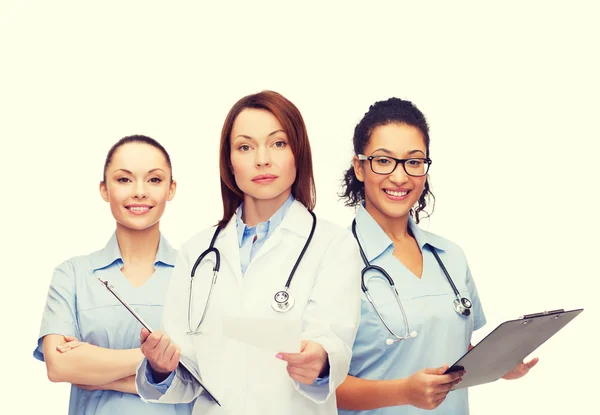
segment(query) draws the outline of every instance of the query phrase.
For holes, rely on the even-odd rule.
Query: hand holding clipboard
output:
[[[132,309],[130,305],[120,298],[120,296],[114,291],[112,286],[109,285],[108,281],[102,280],[100,277],[99,280],[107,289],[141,324],[151,335],[153,331],[147,323]],[[183,360],[183,356],[182,355],[179,359],[178,365],[185,369],[199,384],[213,401],[218,405],[221,406],[219,402],[209,390],[204,385],[200,379],[198,375],[191,367],[191,365]]]
[[[461,382],[451,389],[454,390],[478,385],[495,381],[507,374],[511,369],[516,368],[515,378],[520,377],[518,372],[519,366],[527,356],[549,339],[581,313],[583,308],[566,311],[562,309],[526,315],[514,320],[510,320],[501,324],[451,366],[445,373],[466,370],[466,373]],[[534,358],[532,361],[524,364],[530,368],[538,362]],[[522,371],[528,370],[528,367],[520,367]]]

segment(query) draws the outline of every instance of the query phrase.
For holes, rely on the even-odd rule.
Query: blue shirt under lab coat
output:
[[[423,255],[423,266],[422,277],[418,278],[393,256],[394,246],[390,239],[361,204],[356,213],[356,231],[370,264],[383,267],[394,281],[407,316],[410,331],[417,331],[417,337],[387,345],[386,340],[393,337],[384,326],[364,294],[361,303],[361,319],[354,345],[349,374],[356,377],[374,380],[388,380],[405,378],[425,368],[436,368],[446,363],[450,365],[467,352],[473,331],[482,327],[487,321],[465,256],[461,248],[446,239],[420,229],[413,220],[409,218],[409,226]],[[402,314],[388,282],[382,275],[368,271],[365,278],[370,295],[387,323],[396,334],[404,336],[406,331]],[[396,406],[367,411],[355,411],[339,410],[340,415],[364,415],[469,414],[467,388],[449,392],[443,404],[431,411],[409,406]],[[437,251],[461,295],[472,301],[472,315],[465,317],[457,314],[452,305],[455,294],[431,251],[432,247]]]
[[[238,241],[240,249],[240,258],[242,275],[244,275],[249,264],[269,237],[283,220],[290,207],[296,199],[290,194],[286,200],[272,216],[269,220],[260,223],[252,227],[248,227],[242,220],[243,206],[243,202],[236,211],[236,226],[238,234]]]
[[[85,256],[75,257],[61,264],[55,269],[49,289],[47,301],[43,315],[38,344],[32,355],[39,360],[44,361],[42,342],[44,336],[51,334],[68,335],[97,346],[114,349],[139,348],[141,325],[96,278],[100,277],[109,282],[124,301],[128,302],[150,327],[159,328],[166,294],[177,253],[161,235],[155,262],[155,272],[142,286],[135,288],[122,272],[123,262],[116,236],[114,233],[104,249]],[[88,391],[72,385],[69,406],[69,415],[99,415],[130,414],[161,415],[191,415],[191,404],[174,405],[145,403],[138,395],[106,390]]]

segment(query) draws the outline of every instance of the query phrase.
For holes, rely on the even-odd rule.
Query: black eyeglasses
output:
[[[402,165],[407,175],[415,177],[421,177],[426,175],[432,162],[432,160],[428,158],[417,158],[399,159],[388,156],[368,156],[359,154],[358,159],[362,161],[369,160],[371,169],[374,173],[383,175],[392,173],[400,162]]]

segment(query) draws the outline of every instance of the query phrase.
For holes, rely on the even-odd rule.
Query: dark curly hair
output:
[[[369,141],[374,130],[378,127],[390,124],[405,124],[419,129],[423,136],[426,148],[426,157],[430,157],[430,151],[429,147],[430,141],[428,125],[424,115],[412,102],[396,98],[390,98],[384,101],[379,101],[373,104],[355,128],[353,140],[353,147],[355,155],[362,154]],[[365,197],[364,184],[357,179],[353,165],[344,174],[342,185],[343,192],[339,195],[345,200],[345,205],[353,207],[362,202]],[[425,182],[424,189],[416,208],[410,210],[410,215],[415,218],[416,223],[419,223],[420,213],[424,212],[428,218],[433,211],[433,203],[431,213],[424,211],[430,198],[435,203],[435,198],[430,189],[429,178]]]

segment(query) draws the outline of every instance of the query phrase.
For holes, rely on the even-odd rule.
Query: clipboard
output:
[[[518,319],[507,321],[501,324],[451,366],[445,373],[449,373],[465,369],[467,373],[462,377],[462,382],[454,386],[451,390],[455,390],[492,382],[499,379],[512,369],[536,349],[570,322],[582,312],[583,308],[566,311],[560,309],[522,316]]]
[[[201,381],[199,373],[192,369],[194,366],[190,360],[185,357],[186,356],[181,355],[180,357],[179,366],[182,368],[194,378],[204,390],[207,394],[217,405],[221,406],[220,403]],[[105,287],[141,324],[145,328],[152,334],[153,331],[149,326],[131,307],[128,303],[121,299],[119,295],[114,291],[113,287],[109,285],[108,281],[102,279],[98,277],[98,279]]]

